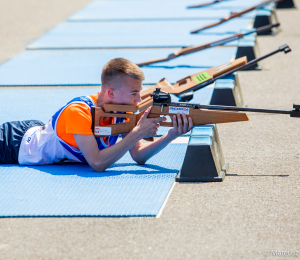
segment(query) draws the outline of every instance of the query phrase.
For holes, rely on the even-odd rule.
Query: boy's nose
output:
[[[136,97],[135,103],[136,102],[141,102],[141,100],[142,102],[141,97],[139,93]]]

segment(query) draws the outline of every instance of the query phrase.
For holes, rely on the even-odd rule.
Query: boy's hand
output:
[[[133,131],[137,134],[140,135],[140,139],[147,137],[151,137],[155,136],[157,132],[160,125],[158,124],[161,122],[165,121],[166,119],[166,117],[153,118],[147,118],[150,112],[151,108],[151,107],[147,109],[139,121],[136,126],[132,131]]]
[[[184,114],[177,113],[177,117],[175,114],[173,117],[173,127],[168,133],[170,136],[171,137],[175,139],[176,138],[186,133],[192,129],[193,127],[192,117],[187,118],[186,114],[182,113]]]

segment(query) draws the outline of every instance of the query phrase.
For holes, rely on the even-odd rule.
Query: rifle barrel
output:
[[[278,114],[291,114],[292,111],[288,110],[279,110],[269,109],[253,108],[239,107],[227,106],[209,105],[199,105],[199,108],[205,109],[224,110],[242,111],[247,112],[267,113]]]
[[[288,114],[292,117],[299,117],[300,119],[300,105],[298,104],[293,104],[293,110],[288,110],[266,109],[258,108],[238,107],[234,106],[212,105],[203,105],[195,103],[179,102],[173,102],[171,101],[171,97],[169,93],[161,90],[160,88],[156,88],[156,90],[150,95],[153,99],[153,106],[159,106],[161,107],[161,111],[162,113],[163,109],[164,106],[169,107],[177,107],[188,108],[199,109],[222,110],[240,111],[249,112],[263,113],[280,114]]]
[[[277,24],[273,24],[260,27],[255,29],[255,30],[245,33],[244,32],[244,36],[251,34],[255,32],[255,33],[259,33],[262,32],[267,31],[275,27],[279,27],[280,25],[280,23],[275,23]]]
[[[239,111],[248,112],[264,113],[275,114],[287,114],[291,116],[292,117],[300,117],[300,113],[299,109],[300,105],[295,105],[294,103],[294,110],[285,110],[269,109],[255,108],[239,107],[231,106],[211,105],[205,105],[182,102],[153,102],[153,105],[164,106],[186,107],[197,109],[221,110]]]

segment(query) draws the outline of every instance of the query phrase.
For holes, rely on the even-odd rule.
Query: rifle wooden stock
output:
[[[134,114],[129,114],[111,113],[107,113],[100,107],[93,107],[93,121],[94,119],[93,126],[93,132],[96,137],[104,136],[117,135],[123,133],[127,133],[131,131],[136,124],[136,115]],[[104,117],[127,118],[131,121],[127,122],[115,124],[112,124],[108,126],[101,126],[100,123],[100,119]],[[108,134],[106,134],[102,132],[104,130],[108,130]],[[126,105],[124,105],[122,109],[126,109]],[[120,105],[118,105],[118,108],[120,108]]]
[[[230,15],[229,17],[222,19],[218,22],[214,23],[211,24],[203,27],[199,29],[191,31],[191,33],[198,33],[200,31],[216,26],[225,22],[229,20],[230,18],[231,20]]]
[[[142,66],[153,64],[155,63],[168,61],[176,58],[180,56],[186,55],[199,51],[213,47],[223,45],[228,42],[236,40],[242,38],[244,35],[241,33],[237,34],[235,34],[231,36],[212,42],[197,46],[187,47],[177,52],[175,52],[171,54],[166,58],[155,59],[144,62],[136,63],[136,65],[141,67]]]
[[[127,133],[131,131],[137,124],[143,114],[144,114],[145,110],[137,114],[131,114],[109,113],[105,112],[101,107],[92,107],[93,121],[93,132],[96,137],[103,137],[113,135],[117,135]],[[187,116],[192,118],[194,126],[195,125],[216,124],[221,123],[226,123],[244,121],[248,121],[249,119],[246,113],[242,112],[222,111],[206,110],[193,108],[189,108],[189,113]],[[168,115],[173,120],[172,116],[176,114],[170,113],[168,106],[163,106],[163,110],[161,111],[162,106],[156,105],[152,106],[148,119],[149,118],[155,118]],[[131,121],[128,122],[101,126],[100,121],[101,117],[106,117],[127,118]],[[127,105],[109,104],[109,106],[104,104],[105,110],[108,108],[113,111],[132,111],[134,106]],[[173,122],[163,122],[159,125],[164,126],[173,126]],[[136,109],[140,109],[140,107],[136,107]]]
[[[176,83],[172,85],[164,78],[158,82],[155,86],[141,92],[141,98],[144,99],[150,97],[151,93],[157,88],[161,88],[162,90],[172,94],[179,94],[184,91],[199,84],[199,81],[197,81],[197,76],[201,75],[206,77],[206,79],[203,79],[202,82],[212,78],[215,78],[223,74],[236,68],[246,64],[247,63],[247,59],[246,57],[242,57],[240,58],[235,60],[209,69],[189,76],[182,79],[176,82]]]
[[[231,14],[231,15],[220,20],[219,22],[208,25],[196,30],[195,30],[190,33],[197,33],[200,31],[216,26],[229,20],[234,18],[239,17],[242,15],[254,10],[258,8],[260,8],[268,4],[273,3],[277,3],[284,0],[268,0],[270,1],[265,1],[260,4],[247,8],[239,12],[235,12]]]

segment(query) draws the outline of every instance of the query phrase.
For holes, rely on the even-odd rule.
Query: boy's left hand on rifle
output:
[[[169,129],[168,135],[171,135],[169,136],[174,138],[174,139],[188,132],[193,128],[193,124],[192,119],[191,117],[187,117],[186,114],[182,113],[183,114],[177,113],[177,115],[174,115],[172,119],[173,121],[173,127],[170,131]]]

